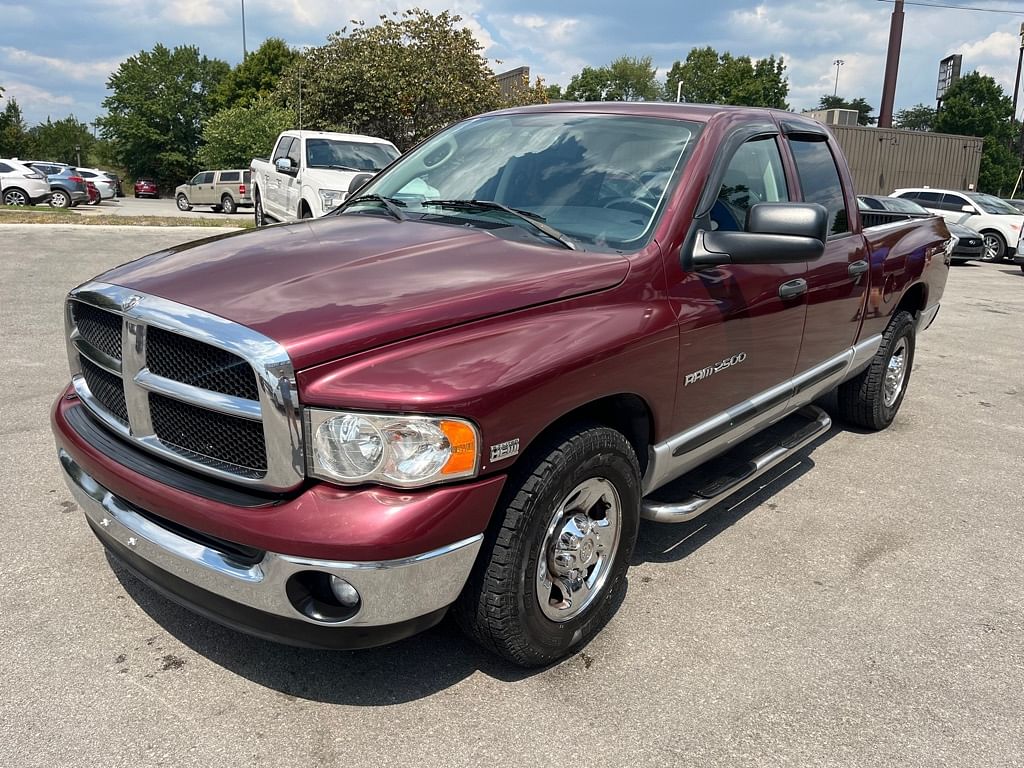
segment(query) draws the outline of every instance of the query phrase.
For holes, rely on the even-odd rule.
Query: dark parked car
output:
[[[901,218],[923,218],[935,215],[911,200],[886,196],[858,195],[858,202],[864,218],[870,217],[877,212],[881,214],[872,224],[877,225],[889,220],[897,220]],[[956,240],[951,257],[953,262],[962,263],[982,257],[984,243],[982,234],[964,225],[947,221],[947,227]]]
[[[159,189],[157,183],[149,179],[140,179],[135,182],[134,189],[134,198],[147,197],[159,198]]]

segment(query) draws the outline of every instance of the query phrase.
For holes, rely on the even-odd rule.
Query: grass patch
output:
[[[137,226],[167,227],[217,227],[254,228],[254,221],[250,218],[239,217],[237,221],[220,219],[198,219],[179,217],[151,216],[87,215],[79,215],[77,211],[39,207],[8,207],[0,206],[0,224],[59,224],[94,225]]]

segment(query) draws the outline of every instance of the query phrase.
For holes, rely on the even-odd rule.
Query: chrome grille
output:
[[[155,327],[150,327],[147,332],[146,349],[146,365],[151,373],[208,390],[254,401],[258,401],[258,392],[254,373],[250,365],[242,358],[220,349]]]
[[[124,425],[128,424],[128,416],[123,385],[121,378],[103,369],[91,362],[88,358],[82,357],[81,362],[82,374],[93,397]]]
[[[93,414],[119,435],[168,460],[221,479],[277,491],[295,488],[304,478],[301,425],[293,368],[284,349],[273,340],[235,323],[177,303],[102,283],[87,283],[71,293],[65,314],[72,379],[76,392]]]
[[[150,413],[155,434],[164,444],[183,452],[185,456],[213,466],[220,466],[228,470],[254,477],[261,477],[267,470],[265,442],[261,423],[218,413],[152,392],[148,397]]]

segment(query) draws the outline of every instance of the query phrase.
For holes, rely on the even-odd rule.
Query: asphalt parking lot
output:
[[[93,206],[80,205],[74,210],[84,215],[153,216],[179,217],[197,219],[223,219],[229,222],[252,219],[253,214],[252,208],[240,208],[237,213],[229,215],[213,211],[210,206],[196,206],[190,211],[180,211],[177,207],[175,200],[170,198],[135,198],[131,196],[102,201],[99,205]]]
[[[4,768],[196,766],[815,766],[1011,766],[1024,762],[1024,457],[1024,273],[1009,265],[983,264],[954,268],[936,325],[921,337],[907,399],[894,426],[880,434],[863,434],[837,426],[798,461],[779,470],[765,487],[741,494],[688,525],[643,525],[624,603],[600,636],[570,660],[547,670],[526,672],[501,664],[461,637],[448,623],[390,648],[344,653],[295,650],[237,634],[174,606],[107,561],[59,477],[47,409],[68,378],[60,306],[67,289],[125,258],[212,233],[208,230],[5,226],[0,271],[0,353],[8,361],[0,403],[0,477],[6,502],[0,525],[0,762]]]

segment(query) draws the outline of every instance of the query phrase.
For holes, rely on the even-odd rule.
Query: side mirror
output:
[[[275,162],[275,167],[278,172],[293,175],[296,169],[294,169],[290,158],[285,157],[283,158],[278,158]]]
[[[750,208],[747,215],[746,231],[704,231],[700,233],[690,261],[694,267],[739,264],[801,263],[815,260],[823,254],[828,231],[828,211],[820,204],[791,203],[759,203]]]
[[[365,172],[357,174],[350,180],[348,190],[346,197],[352,197],[373,178],[376,174]]]
[[[972,214],[976,214],[976,210],[973,206],[969,204],[965,204],[960,209],[963,213]]]

